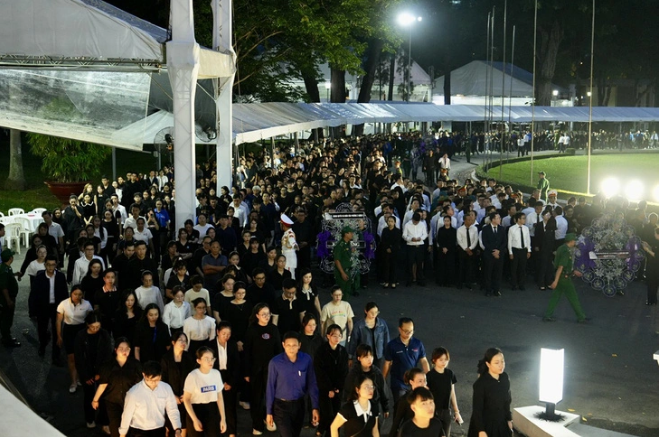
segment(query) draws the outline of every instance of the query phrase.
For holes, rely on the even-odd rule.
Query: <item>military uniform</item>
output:
[[[540,190],[540,199],[547,203],[547,195],[550,188],[549,180],[544,177],[538,180],[537,189]]]
[[[351,242],[347,242],[342,238],[335,246],[333,250],[333,257],[335,261],[339,261],[344,271],[349,278],[348,281],[344,281],[338,268],[335,265],[334,273],[335,281],[346,295],[354,295],[360,287],[360,276],[358,272],[353,272],[352,258],[352,254],[356,249],[352,247]]]
[[[11,336],[11,327],[13,322],[16,300],[19,288],[17,280],[11,267],[5,263],[1,263],[0,266],[0,334],[3,343],[10,343],[14,341]],[[14,303],[14,305],[10,307],[6,302],[4,293],[4,289],[8,290],[8,294]]]
[[[586,316],[580,304],[577,293],[571,278],[573,274],[573,260],[568,246],[564,244],[557,249],[553,265],[557,269],[561,266],[563,267],[561,275],[549,301],[548,307],[544,315],[544,319],[549,320],[552,316],[562,294],[565,294],[574,311],[578,318],[578,322],[584,321]]]
[[[293,230],[289,228],[289,229],[284,232],[281,242],[282,244],[282,253],[286,258],[285,270],[291,271],[292,279],[296,279],[295,274],[298,263],[297,262],[297,255],[296,248],[298,248],[298,245],[296,241],[296,236]]]

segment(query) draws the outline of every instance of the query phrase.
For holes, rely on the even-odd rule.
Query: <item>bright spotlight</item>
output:
[[[398,24],[404,27],[406,27],[412,25],[415,21],[421,22],[423,17],[419,16],[417,17],[407,12],[403,12],[398,15],[397,20]]]
[[[626,189],[626,197],[631,200],[636,201],[642,200],[645,196],[643,190],[644,190],[644,186],[641,181],[637,180],[633,180],[627,184]]]
[[[619,192],[621,185],[618,179],[614,178],[606,178],[601,184],[601,192],[608,198],[616,196]]]
[[[564,349],[557,350],[541,348],[539,390],[539,400],[546,403],[557,404],[562,400],[563,396],[564,370]]]
[[[558,90],[553,90],[552,94],[554,95],[552,96],[556,96],[554,97],[558,96],[559,92]]]

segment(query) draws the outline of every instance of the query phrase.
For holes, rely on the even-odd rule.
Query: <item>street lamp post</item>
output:
[[[397,20],[400,26],[409,28],[409,36],[408,59],[408,67],[406,71],[406,101],[409,102],[410,100],[411,88],[410,84],[411,80],[412,62],[411,50],[412,44],[412,27],[413,23],[422,21],[422,17],[420,16],[415,17],[415,16],[407,12],[403,12],[398,16]]]
[[[329,101],[331,85],[331,82],[325,82],[326,96],[326,102],[328,103]]]

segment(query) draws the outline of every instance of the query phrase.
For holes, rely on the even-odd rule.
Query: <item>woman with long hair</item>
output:
[[[298,281],[297,292],[296,294],[298,299],[303,303],[301,307],[305,312],[305,314],[313,314],[318,321],[320,317],[321,309],[319,298],[319,290],[313,283],[313,278],[311,269],[307,268],[303,268],[300,273],[300,277]]]
[[[80,285],[85,294],[86,299],[94,306],[95,304],[94,299],[96,292],[104,287],[103,272],[103,264],[99,259],[95,258],[89,262],[87,274],[82,279]]]
[[[285,279],[291,279],[292,275],[290,271],[286,269],[286,256],[282,255],[278,255],[276,263],[276,268],[272,271],[268,277],[268,281],[273,287],[277,291],[282,290],[282,285]]]
[[[473,385],[473,408],[467,437],[510,437],[513,433],[510,383],[508,375],[504,370],[505,366],[504,356],[501,350],[497,348],[489,348],[485,353],[483,358],[478,362],[478,370],[479,376]]]
[[[119,307],[113,319],[113,338],[126,337],[132,345],[134,345],[135,331],[138,321],[141,319],[143,312],[137,300],[137,297],[134,290],[125,290],[121,295],[119,302]],[[134,348],[133,346],[132,353],[135,356]]]
[[[193,356],[198,349],[209,344],[209,342],[215,339],[215,320],[211,317],[207,315],[207,301],[203,298],[196,298],[191,302],[192,316],[187,318],[184,322],[183,327],[183,332],[189,337],[189,344],[187,349]]]
[[[401,229],[396,227],[396,218],[393,216],[389,216],[386,221],[387,227],[382,231],[381,236],[380,248],[382,252],[380,259],[381,263],[380,270],[383,275],[384,283],[383,288],[396,288],[398,283],[397,272],[397,257],[401,247],[402,233]]]
[[[120,337],[115,340],[114,359],[109,361],[100,368],[98,386],[91,405],[95,410],[99,409],[101,400],[104,401],[107,414],[110,433],[111,437],[119,437],[119,428],[126,394],[130,388],[142,379],[140,363],[131,356],[131,346],[129,341],[124,337]]]
[[[373,380],[366,376],[361,376],[358,380],[354,392],[350,393],[349,401],[342,406],[330,426],[330,437],[339,437],[339,429],[345,425],[344,435],[352,437],[379,437],[378,418],[378,403],[373,401],[373,397],[375,388]]]
[[[162,373],[162,381],[168,383],[171,387],[176,399],[177,405],[180,413],[182,426],[182,437],[186,436],[186,414],[185,406],[183,402],[184,390],[184,385],[187,375],[197,367],[193,357],[186,349],[188,342],[188,338],[182,330],[173,330],[171,340],[172,346],[161,359]],[[170,436],[175,431],[168,419],[167,425],[170,430]]]
[[[457,250],[456,236],[457,234],[456,229],[451,226],[451,216],[443,216],[442,221],[443,225],[438,228],[434,242],[435,248],[435,258],[436,284],[442,286],[453,286],[455,283],[458,251]]]
[[[162,320],[159,306],[155,303],[150,303],[145,307],[143,315],[136,327],[134,344],[135,346],[135,357],[142,363],[149,361],[159,361],[165,353],[170,347],[170,336],[169,329]]]
[[[277,327],[271,323],[271,314],[270,307],[265,303],[259,303],[254,306],[250,320],[250,325],[247,330],[244,345],[244,354],[245,360],[244,364],[245,380],[250,383],[250,412],[252,420],[253,434],[260,435],[264,430],[266,413],[264,400],[266,391],[266,384],[268,373],[268,364],[274,356],[282,352],[281,340]]]

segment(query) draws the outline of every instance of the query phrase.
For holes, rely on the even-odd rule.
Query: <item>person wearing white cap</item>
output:
[[[548,190],[548,199],[546,205],[548,206],[552,206],[553,209],[560,205],[557,202],[557,197],[558,193],[557,190]]]
[[[295,271],[297,267],[297,256],[296,252],[299,248],[294,231],[291,228],[293,222],[286,214],[282,214],[280,222],[284,233],[282,237],[282,253],[286,258],[285,270],[291,271],[292,279],[295,279]]]

